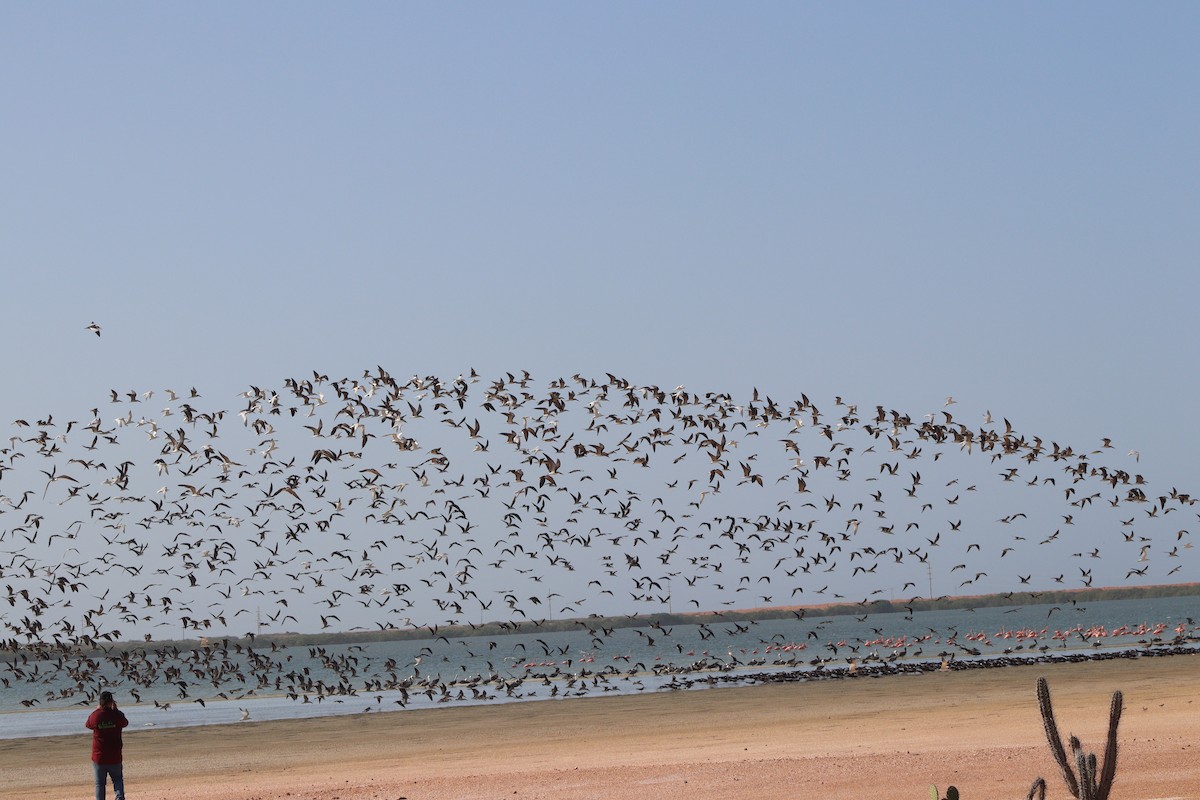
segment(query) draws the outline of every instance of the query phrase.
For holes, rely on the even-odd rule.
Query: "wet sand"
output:
[[[630,696],[613,696],[279,722],[253,722],[189,729],[139,730],[154,710],[131,707],[125,746],[127,794],[138,800],[188,798],[238,800],[386,800],[430,798],[543,798],[550,800],[605,798],[927,798],[929,784],[958,786],[965,800],[1024,798],[1034,777],[1046,777],[1050,798],[1069,797],[1046,744],[1035,696],[1036,677],[1047,676],[1062,735],[1077,734],[1087,750],[1103,753],[1111,691],[1121,689],[1126,697],[1114,798],[1200,798],[1200,656],[1173,657],[1027,666]],[[91,798],[90,742],[80,713],[80,736],[0,741],[0,800]]]

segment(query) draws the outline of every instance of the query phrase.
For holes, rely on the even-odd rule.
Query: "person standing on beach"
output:
[[[92,759],[94,770],[96,800],[105,800],[106,784],[111,777],[116,800],[124,800],[123,768],[122,763],[122,729],[128,726],[128,721],[124,714],[118,709],[111,692],[103,691],[100,695],[98,706],[87,719],[85,726],[93,731],[92,744]]]

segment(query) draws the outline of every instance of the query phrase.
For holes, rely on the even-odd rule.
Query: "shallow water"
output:
[[[1200,641],[1200,629],[1187,619],[1200,619],[1200,596],[1096,602],[1077,607],[1036,605],[918,613],[909,618],[903,613],[716,623],[614,630],[595,637],[587,631],[327,646],[319,648],[256,649],[255,656],[270,659],[270,677],[264,681],[245,680],[252,673],[245,655],[229,650],[229,662],[243,667],[241,680],[229,671],[217,685],[197,681],[183,664],[180,672],[189,678],[187,694],[164,678],[136,683],[107,664],[101,669],[130,719],[130,731],[239,722],[244,708],[253,720],[277,720],[482,703],[515,702],[723,685],[846,673],[852,661],[860,674],[915,665],[933,668],[944,659],[963,665],[978,661],[1134,651],[1172,642],[1194,649]],[[0,738],[79,734],[90,705],[71,678],[32,661],[20,665],[22,681],[8,661],[0,669],[10,685],[0,688]],[[329,687],[339,683],[339,671],[353,675],[336,694],[321,690],[288,698],[286,674],[302,674]],[[33,697],[39,700],[31,711],[20,704]],[[406,683],[406,694],[385,687]],[[134,690],[142,702],[131,702]]]

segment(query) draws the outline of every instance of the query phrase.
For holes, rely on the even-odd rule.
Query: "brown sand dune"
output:
[[[228,800],[384,800],[432,798],[542,798],[557,800],[602,798],[927,798],[929,784],[958,786],[965,800],[1024,797],[1034,777],[1045,776],[1053,799],[1068,796],[1045,741],[1035,695],[1036,677],[1048,678],[1062,734],[1078,734],[1086,748],[1102,754],[1111,692],[1121,688],[1126,704],[1114,798],[1200,798],[1200,691],[1195,683],[1200,657],[1177,656],[682,692],[425,710],[286,722],[255,722],[187,729],[136,730],[154,710],[126,709],[134,722],[126,739],[126,780],[130,799],[221,798]],[[0,799],[91,797],[88,741],[81,710],[80,736],[0,741]]]

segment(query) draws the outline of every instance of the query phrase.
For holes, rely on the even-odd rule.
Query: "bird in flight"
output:
[[[98,324],[93,321],[84,329],[93,333],[98,337],[101,335],[101,328]]]

